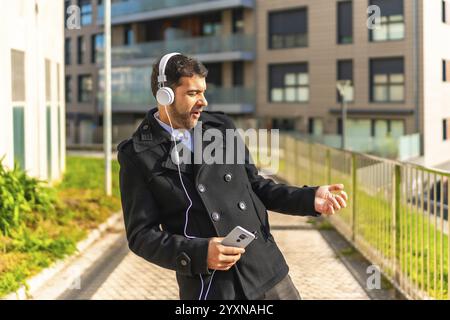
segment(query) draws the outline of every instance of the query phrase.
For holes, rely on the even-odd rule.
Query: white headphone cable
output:
[[[187,228],[190,208],[191,208],[193,203],[188,193],[183,181],[180,168],[180,164],[178,150],[175,138],[173,133],[174,129],[171,120],[170,116],[167,110],[167,106],[165,104],[164,107],[165,111],[168,118],[171,129],[171,136],[175,151],[177,160],[176,163],[178,171],[179,179],[184,190],[185,194],[189,201],[189,205],[185,213],[185,220],[184,233],[185,237],[189,239],[194,239],[198,237],[192,236],[187,235]],[[202,296],[204,288],[204,283],[202,275],[199,275],[201,282],[201,291],[198,300],[202,300]],[[204,300],[206,300],[211,286],[214,275],[216,270],[213,271],[210,282],[208,286],[207,291],[205,295]]]

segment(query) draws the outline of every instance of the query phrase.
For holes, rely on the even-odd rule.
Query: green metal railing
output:
[[[449,188],[450,172],[432,169],[409,163],[390,160],[355,152],[345,151],[322,145],[309,143],[288,135],[280,135],[280,166],[277,175],[294,185],[324,185],[334,183],[343,183],[349,196],[348,206],[330,218],[331,223],[359,250],[373,263],[379,266],[392,283],[408,297],[414,299],[450,299],[449,273],[450,269],[450,246],[449,242],[450,226],[448,219],[450,192]]]

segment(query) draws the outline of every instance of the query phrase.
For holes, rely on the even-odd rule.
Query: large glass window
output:
[[[293,103],[298,102],[309,102],[309,82],[308,65],[305,63],[300,63],[298,64],[291,64],[273,65],[269,66],[269,84],[270,102],[289,102]]]
[[[78,78],[78,102],[83,103],[90,103],[92,100],[93,87],[93,83],[92,76],[90,75],[80,75]]]
[[[79,0],[79,6],[81,10],[81,25],[88,25],[92,24],[92,5],[91,0]]]
[[[405,90],[404,62],[403,58],[390,58],[386,59],[372,59],[370,63],[371,102],[400,102],[404,101]]]
[[[337,35],[338,39],[337,40],[339,44],[348,44],[353,42],[353,14],[352,1],[338,1],[337,4],[337,22],[338,24],[337,28],[338,30]]]
[[[399,40],[404,39],[405,33],[404,8],[403,4],[403,0],[370,0],[370,5],[376,5],[380,7],[381,13],[381,18],[380,25],[370,30],[370,40],[375,42],[380,41],[395,40]]]
[[[306,47],[308,44],[308,39],[307,28],[308,23],[307,10],[305,7],[300,9],[269,13],[269,48],[273,49],[301,47]]]

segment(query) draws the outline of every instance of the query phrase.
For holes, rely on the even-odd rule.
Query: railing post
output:
[[[313,171],[312,173],[313,167],[313,159],[312,155],[313,149],[312,151],[313,146],[312,143],[309,142],[308,145],[308,164],[309,168],[308,169],[309,175],[308,179],[309,179],[308,183],[309,185],[313,185]]]
[[[351,239],[353,243],[355,243],[356,233],[356,211],[357,207],[356,203],[357,183],[357,163],[356,154],[352,153],[351,158],[351,164],[352,186],[352,193],[351,198],[352,206],[351,227]]]
[[[330,149],[327,148],[326,153],[326,159],[327,177],[327,184],[331,184],[331,153]]]
[[[393,272],[395,281],[399,284],[399,276],[400,274],[398,268],[398,246],[400,234],[399,230],[397,230],[400,226],[399,219],[400,219],[401,181],[401,169],[400,165],[396,164],[394,168],[392,183],[392,238],[392,246]]]

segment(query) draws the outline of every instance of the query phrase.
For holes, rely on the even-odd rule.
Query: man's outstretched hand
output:
[[[316,211],[324,215],[332,215],[342,208],[344,208],[347,206],[346,201],[348,200],[348,196],[344,190],[344,184],[334,184],[332,185],[327,185],[319,187],[316,191],[315,196],[314,205]],[[331,193],[336,192],[338,193]]]

